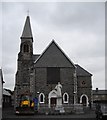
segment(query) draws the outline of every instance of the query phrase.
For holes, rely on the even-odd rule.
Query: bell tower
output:
[[[33,64],[33,39],[31,27],[30,22],[30,17],[28,16],[27,15],[24,27],[21,38],[20,51],[18,55],[18,71],[21,72],[20,75],[21,78],[20,81],[23,85],[25,84],[29,85],[30,80],[29,76],[30,72],[30,69]]]
[[[33,52],[33,39],[31,27],[30,22],[30,18],[31,17],[27,16],[26,20],[22,34],[21,39],[20,51],[18,56],[18,60],[32,60]]]
[[[30,93],[30,77],[31,67],[33,64],[33,39],[31,27],[30,21],[30,17],[28,16],[27,15],[24,27],[22,34],[20,38],[21,39],[20,50],[18,54],[17,67],[16,78],[15,89],[15,93],[16,107],[19,103],[19,101],[21,94],[28,93]]]

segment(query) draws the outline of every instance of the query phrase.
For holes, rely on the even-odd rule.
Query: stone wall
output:
[[[79,103],[81,95],[85,94],[85,96],[86,94],[89,100],[87,101],[92,101],[92,89],[91,76],[78,76],[77,79],[78,83],[77,81],[78,88],[77,89],[78,101]],[[83,83],[81,82],[85,81],[85,83]]]
[[[35,71],[35,89],[36,93],[35,91],[35,96],[38,96],[38,93],[44,93],[45,97],[45,104],[48,103],[48,95],[50,92],[51,91],[55,88],[56,84],[47,84],[47,69],[45,68],[36,68]],[[60,82],[62,86],[62,93],[63,95],[66,91],[68,93],[69,97],[69,103],[73,103],[73,102],[74,96],[73,98],[74,93],[73,95],[74,89],[74,79],[73,75],[74,73],[74,69],[70,68],[60,68]]]

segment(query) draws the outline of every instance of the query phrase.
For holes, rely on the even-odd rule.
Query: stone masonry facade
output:
[[[31,17],[27,16],[23,32],[21,38],[20,50],[18,56],[17,64],[17,68],[15,84],[15,107],[17,107],[18,106],[20,102],[20,98],[22,94],[29,93],[32,97],[33,98],[37,98],[39,102],[40,106],[41,105],[49,104],[49,95],[58,83],[59,81],[62,86],[62,103],[65,104],[71,104],[84,103],[84,105],[88,106],[89,102],[92,102],[92,94],[91,96],[92,90],[92,85],[91,81],[92,77],[92,74],[91,74],[79,65],[73,63],[65,54],[53,39],[52,41],[42,54],[38,55],[37,54],[33,54],[33,38],[30,23],[30,18]],[[51,97],[55,99],[55,93],[53,92]],[[54,99],[50,102],[55,103]],[[49,80],[53,80],[54,81],[49,81]],[[58,72],[54,71],[57,70]]]

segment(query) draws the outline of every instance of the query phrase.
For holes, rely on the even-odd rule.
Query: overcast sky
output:
[[[93,90],[97,87],[101,89],[105,89],[105,3],[101,2],[90,2],[86,3],[82,2],[81,3],[77,2],[50,2],[52,3],[44,2],[39,2],[41,3],[35,2],[12,3],[8,2],[8,3],[5,2],[1,4],[2,6],[2,29],[0,29],[0,33],[2,33],[2,51],[0,55],[1,58],[2,55],[2,63],[0,58],[0,65],[2,67],[4,75],[4,80],[5,82],[4,87],[12,90],[14,89],[15,79],[15,74],[17,70],[17,61],[20,44],[21,40],[20,39],[23,29],[25,21],[27,14],[27,10],[29,10],[29,14],[31,23],[32,30],[34,41],[34,54],[41,54],[53,39],[54,39],[69,58],[76,64],[78,64],[88,71],[93,74],[92,80]]]

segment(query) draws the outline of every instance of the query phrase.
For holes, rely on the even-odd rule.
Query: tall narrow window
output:
[[[30,45],[26,44],[24,46],[24,52],[29,52],[29,46]]]
[[[64,93],[63,98],[63,103],[68,103],[69,101],[69,95],[66,93]]]
[[[66,98],[64,98],[66,103],[67,101],[67,95],[66,93],[64,97]]]
[[[44,103],[45,101],[45,95],[42,93],[40,93],[39,97],[39,101],[40,103]]]
[[[56,67],[48,67],[47,70],[47,84],[58,84],[59,81],[60,83],[60,68]]]

